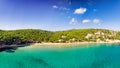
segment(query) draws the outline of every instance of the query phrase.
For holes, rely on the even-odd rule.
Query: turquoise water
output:
[[[70,47],[66,47],[62,48],[54,47],[43,46],[35,47],[26,47],[18,48],[15,52],[11,53],[7,52],[0,52],[0,68],[120,68],[120,48],[119,44],[89,44],[85,44],[81,46]]]

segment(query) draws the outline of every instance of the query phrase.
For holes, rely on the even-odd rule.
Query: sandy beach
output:
[[[68,43],[43,43],[45,42],[41,43],[33,43],[29,45],[34,46],[43,46],[41,45],[50,46],[61,46],[59,47],[66,46],[79,46],[83,44],[103,44],[101,43],[110,44],[120,44],[120,42],[116,42],[114,41],[112,42],[80,42]]]
[[[80,46],[86,44],[84,45],[88,44],[87,46],[89,46],[89,44],[115,44],[120,44],[120,40],[119,42],[117,41],[118,42],[114,41],[110,41],[112,42],[80,42],[66,43],[54,43],[48,42],[36,43],[32,43],[21,45],[16,45],[6,46],[8,45],[1,47],[0,48],[1,49],[14,48],[18,47],[22,47],[27,46],[31,48],[34,48],[35,46],[35,48],[40,46],[45,47],[59,47],[57,48],[66,47],[75,47]]]

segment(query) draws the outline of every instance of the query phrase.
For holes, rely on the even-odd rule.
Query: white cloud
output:
[[[57,9],[59,7],[57,5],[53,5],[52,8]]]
[[[99,19],[95,19],[94,18],[93,23],[97,24],[101,22],[100,21]]]
[[[70,24],[74,24],[78,23],[77,19],[73,18],[72,18],[70,22]]]
[[[93,22],[95,24],[99,24],[100,25],[101,20],[99,19],[95,19],[91,20],[89,19],[85,19],[81,21],[83,22],[81,23],[86,23]]]
[[[62,10],[66,10],[67,11],[71,9],[64,7],[60,7],[56,5],[53,5],[52,8]]]
[[[84,23],[88,23],[92,21],[88,19],[87,19],[85,19],[81,22]]]
[[[75,10],[74,13],[75,14],[83,14],[88,10],[85,8],[79,8]]]

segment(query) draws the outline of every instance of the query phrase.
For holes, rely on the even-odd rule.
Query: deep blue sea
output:
[[[62,48],[55,46],[47,46],[43,45],[43,46],[32,47],[30,46],[18,48],[15,52],[5,52],[7,51],[0,52],[0,68],[120,68],[120,44],[83,44],[79,46],[60,47]]]

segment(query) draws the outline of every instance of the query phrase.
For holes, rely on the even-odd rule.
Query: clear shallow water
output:
[[[74,47],[59,48],[57,47],[46,47],[48,46],[43,47],[43,46],[37,47],[31,48],[33,47],[24,47],[17,49],[14,53],[4,52],[0,52],[0,68],[120,68],[120,46],[118,46],[119,44],[87,44],[86,45]]]

